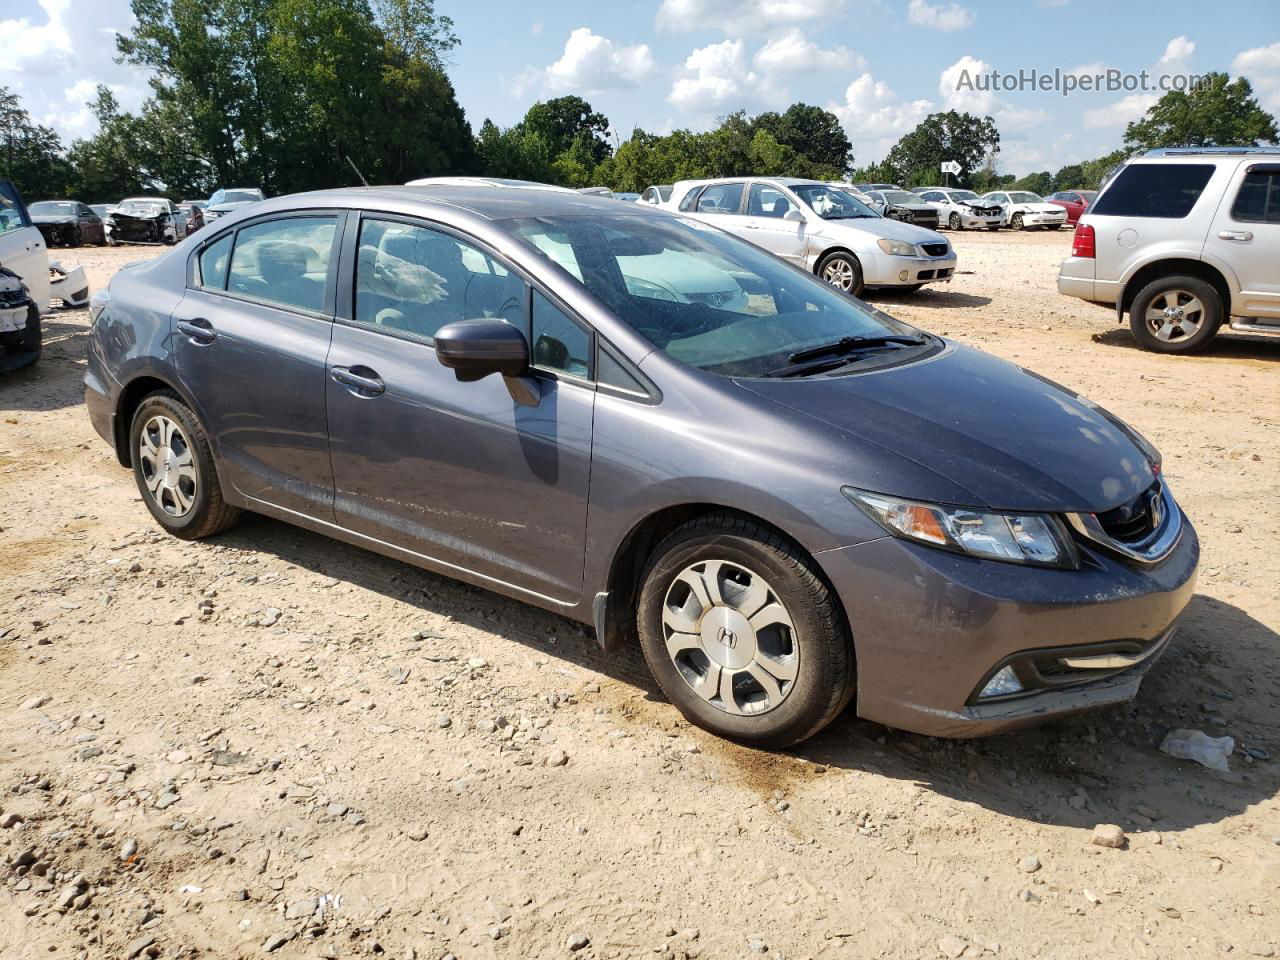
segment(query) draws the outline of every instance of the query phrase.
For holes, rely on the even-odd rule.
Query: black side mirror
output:
[[[503,377],[513,398],[522,404],[537,405],[540,393],[536,379],[529,376],[530,356],[527,341],[519,329],[502,319],[481,318],[452,322],[441,327],[435,332],[434,343],[437,356],[442,365],[453,370],[457,379],[463,382],[474,382],[496,372]]]

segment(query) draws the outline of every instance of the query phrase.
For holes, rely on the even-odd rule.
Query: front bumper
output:
[[[64,308],[81,308],[87,306],[90,294],[88,282],[83,266],[79,265],[69,268],[58,262],[50,262],[50,295],[52,300],[61,300]]]
[[[958,555],[889,537],[816,555],[840,597],[850,621],[856,652],[858,676],[857,713],[866,719],[928,735],[950,737],[984,736],[1132,700],[1143,676],[1162,652],[1175,622],[1194,592],[1199,553],[1197,535],[1184,514],[1182,538],[1159,565],[1143,566],[1122,561],[1087,545],[1079,547],[1084,560],[1079,570],[1040,569]],[[1028,651],[1106,651],[1124,643],[1153,651],[1139,665],[1096,681],[1036,691],[1004,699],[976,702],[976,695],[998,666]]]
[[[950,280],[954,274],[957,262],[957,255],[953,252],[941,257],[898,257],[881,254],[876,257],[873,265],[864,264],[864,283],[869,287],[911,286],[922,283]]]
[[[1060,226],[1065,225],[1066,221],[1065,213],[1058,215],[1043,213],[1024,213],[1022,216],[1024,226]]]
[[[983,229],[1003,225],[1003,220],[1000,215],[982,216],[962,213],[960,216],[961,227],[965,229]]]

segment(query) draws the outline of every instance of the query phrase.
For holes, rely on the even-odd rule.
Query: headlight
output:
[[[936,505],[900,499],[846,487],[841,490],[851,501],[893,534],[919,543],[989,559],[1040,566],[1076,567],[1076,554],[1060,521],[1050,515],[983,512],[970,508]]]
[[[893,256],[915,257],[919,255],[918,251],[915,245],[901,241],[887,238],[880,238],[877,242],[881,250],[887,254]]]

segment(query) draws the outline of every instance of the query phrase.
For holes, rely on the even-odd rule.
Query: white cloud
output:
[[[1250,49],[1242,52],[1233,59],[1231,69],[1233,74],[1246,77],[1250,81],[1261,104],[1274,114],[1280,115],[1280,41],[1269,46]]]
[[[786,97],[786,90],[774,86],[766,87],[761,75],[749,68],[742,40],[732,39],[695,49],[690,54],[674,82],[667,99],[677,107],[690,112],[705,114],[723,106],[743,107],[758,101],[777,101]]]
[[[878,81],[869,73],[863,73],[846,88],[843,102],[831,102],[826,107],[839,118],[854,147],[854,154],[859,164],[882,159],[902,135],[910,131],[936,108],[931,101],[923,99],[905,101],[882,81]]]
[[[909,0],[907,11],[908,22],[915,25],[943,31],[953,31],[967,28],[975,22],[976,14],[971,10],[955,2],[933,4],[923,0]]]
[[[1159,99],[1160,95],[1156,93],[1134,92],[1104,107],[1084,111],[1082,118],[1083,127],[1089,129],[1123,126],[1142,117]],[[1153,83],[1159,82],[1157,78],[1186,71],[1196,45],[1185,36],[1178,36],[1169,41],[1160,59],[1150,68]]]
[[[766,43],[754,56],[753,63],[759,69],[766,72],[780,74],[798,72],[831,71],[865,67],[865,59],[843,46],[825,49],[810,41],[800,28],[795,27]]]
[[[1000,98],[993,91],[976,89],[974,82],[979,76],[991,73],[992,67],[985,61],[966,55],[942,71],[939,80],[939,92],[945,109],[992,117],[1000,131],[1020,131],[1042,124],[1048,117],[1043,110],[1016,108]],[[965,77],[969,82],[961,82]]]
[[[554,92],[572,92],[593,93],[608,89],[636,87],[652,72],[655,63],[648,45],[618,46],[607,38],[596,35],[587,27],[580,27],[572,31],[566,42],[561,58],[546,68],[543,77],[546,87]]]
[[[147,71],[115,63],[115,34],[127,31],[133,20],[128,0],[39,0],[40,18],[34,15],[0,20],[0,36],[4,42],[5,55],[0,61],[0,85],[7,86],[19,96],[22,104],[36,122],[53,127],[66,140],[93,134],[97,124],[85,105],[100,82],[111,87],[124,110],[137,110],[148,94]]]
[[[731,36],[753,33],[775,25],[798,23],[828,17],[838,12],[844,6],[844,0],[663,0],[657,15],[657,25],[660,30],[676,31],[700,31],[716,29]]]

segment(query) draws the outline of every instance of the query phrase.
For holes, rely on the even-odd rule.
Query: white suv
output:
[[[791,178],[733,178],[715,180],[678,182],[664,207],[724,229],[818,276],[847,293],[860,297],[865,287],[888,287],[915,291],[927,283],[951,280],[956,268],[956,253],[944,236],[932,230],[880,216],[852,194],[824,182]]]
[[[1072,255],[1062,262],[1057,282],[1060,293],[1116,307],[1118,322],[1128,311],[1131,330],[1142,348],[1165,353],[1188,353],[1205,346],[1229,317],[1231,331],[1280,335],[1280,148],[1254,147],[1161,148],[1129,161],[1108,181],[1075,230]]]

